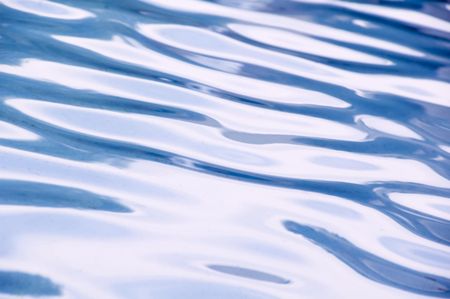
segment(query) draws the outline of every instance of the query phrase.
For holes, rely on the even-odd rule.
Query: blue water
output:
[[[0,0],[0,298],[166,299],[373,298],[450,298],[450,5],[445,1],[398,0],[386,1],[282,0],[51,0]]]

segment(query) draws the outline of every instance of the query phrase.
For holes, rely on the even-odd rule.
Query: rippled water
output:
[[[450,21],[450,3],[434,1],[234,0],[197,1],[149,0],[0,0],[0,297],[123,298],[223,298],[227,299],[310,298],[407,298],[450,297]]]

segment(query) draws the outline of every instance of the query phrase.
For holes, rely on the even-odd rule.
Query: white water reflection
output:
[[[386,65],[390,65],[393,63],[388,60],[343,47],[342,47],[303,35],[293,33],[289,31],[268,27],[250,25],[236,24],[229,24],[228,27],[235,32],[245,37],[271,46],[284,48],[290,50],[316,55],[329,58],[362,63]]]
[[[450,290],[450,237],[449,106],[449,91],[445,4],[409,1],[358,3],[346,1],[248,1],[220,0],[38,1],[0,0],[0,117],[0,298],[195,298],[240,299],[309,298],[446,298]]]
[[[51,18],[69,20],[79,20],[94,17],[93,14],[85,10],[62,4],[51,1],[43,0],[2,0],[1,4],[5,5],[15,10],[27,13],[31,15],[36,15],[44,17]]]

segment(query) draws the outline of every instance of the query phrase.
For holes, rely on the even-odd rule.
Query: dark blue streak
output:
[[[407,291],[430,296],[446,298],[450,296],[450,279],[431,274],[416,271],[391,262],[357,247],[345,239],[337,235],[320,228],[304,225],[291,221],[286,221],[282,223],[286,229],[291,232],[302,236],[330,253],[350,267],[362,275],[377,282]]]
[[[60,287],[47,278],[39,275],[30,274],[21,272],[7,271],[0,271],[0,293],[11,295],[20,296],[31,296],[35,297],[46,296],[60,296],[62,293]]]
[[[0,180],[0,205],[19,205],[43,207],[64,208],[69,208],[104,211],[122,213],[126,213],[131,212],[131,209],[106,196],[103,196],[79,189],[55,185],[32,182],[24,181]]]

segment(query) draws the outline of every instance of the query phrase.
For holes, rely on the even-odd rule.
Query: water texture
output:
[[[0,0],[0,298],[168,299],[371,298],[450,298],[450,4],[445,1],[395,0],[338,1],[332,0],[51,0]]]

